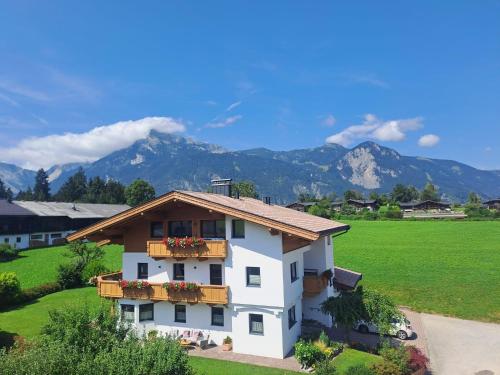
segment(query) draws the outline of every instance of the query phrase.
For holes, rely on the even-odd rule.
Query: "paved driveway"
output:
[[[430,356],[433,375],[500,375],[500,324],[495,324],[478,322],[427,314],[420,314]]]

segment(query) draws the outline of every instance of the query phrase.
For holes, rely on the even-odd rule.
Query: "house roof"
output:
[[[0,200],[0,216],[34,216],[36,215],[32,212],[14,203],[10,202],[6,200]]]
[[[208,209],[262,225],[310,240],[316,240],[322,235],[349,229],[349,225],[315,216],[277,205],[270,205],[256,199],[244,197],[238,199],[217,194],[187,191],[172,191],[139,206],[135,207],[76,232],[68,237],[69,241],[80,239],[112,226],[117,223],[130,219],[171,201],[179,201]]]
[[[286,206],[287,208],[296,205],[301,205],[305,207],[309,207],[314,205],[318,203],[319,202],[294,202]]]
[[[354,289],[359,281],[362,279],[362,274],[360,273],[343,268],[335,266],[334,269],[334,283],[338,284],[342,287],[350,289]]]
[[[374,200],[362,200],[352,199],[348,199],[348,202],[352,202],[360,204],[374,204],[377,202]]]
[[[437,206],[442,206],[449,207],[450,205],[450,203],[444,202],[439,202],[431,200],[424,200],[426,201],[421,201],[405,202],[399,203],[399,205],[401,208],[408,207],[413,207],[421,205],[429,204],[433,204]]]
[[[65,216],[73,219],[82,218],[105,218],[113,216],[130,208],[128,205],[110,204],[75,203],[59,202],[26,201],[13,201],[14,204],[24,209],[29,211],[38,216]]]
[[[500,198],[495,198],[497,199],[493,199],[483,202],[483,204],[491,204],[500,203]]]

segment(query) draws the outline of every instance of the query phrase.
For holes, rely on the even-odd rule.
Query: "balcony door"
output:
[[[210,264],[210,284],[213,285],[222,285],[222,265],[218,264]]]

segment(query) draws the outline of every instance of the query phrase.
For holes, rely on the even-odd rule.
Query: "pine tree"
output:
[[[0,179],[0,199],[7,199],[7,193],[4,182]]]
[[[111,179],[106,182],[104,195],[104,199],[105,203],[112,204],[122,204],[126,203],[125,192],[125,186],[119,182]]]
[[[85,195],[83,197],[82,201],[89,203],[107,203],[105,195],[105,182],[98,176],[89,179],[87,186]]]
[[[87,192],[87,179],[85,173],[81,167],[80,167],[78,171],[65,182],[61,187],[57,193],[55,197],[57,201],[66,202],[81,202]]]
[[[33,192],[30,186],[29,188],[25,191],[19,191],[16,197],[16,200],[27,201],[32,201],[33,199]]]
[[[35,184],[33,192],[34,200],[39,201],[50,201],[50,189],[49,185],[48,176],[44,169],[42,168],[37,171],[35,178]]]

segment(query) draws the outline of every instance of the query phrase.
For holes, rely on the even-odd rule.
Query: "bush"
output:
[[[313,373],[316,375],[334,375],[337,373],[333,363],[333,361],[327,359],[320,362],[319,362],[315,368],[315,372]]]
[[[371,365],[370,368],[373,372],[376,375],[403,375],[403,374],[397,366],[393,363],[389,361],[385,360],[384,361],[377,363]]]
[[[78,262],[72,262],[68,263],[59,265],[58,270],[57,281],[63,289],[67,289],[79,287],[83,285],[82,272],[82,265]]]
[[[18,298],[20,294],[21,290],[20,283],[15,273],[13,272],[2,272],[0,275],[0,306],[6,306],[10,304]]]
[[[305,341],[300,339],[295,345],[295,357],[300,364],[301,364],[302,368],[309,368],[321,361],[325,360],[325,356],[319,347],[310,342]]]
[[[387,344],[388,345],[383,345],[379,352],[379,353],[385,361],[389,362],[395,365],[399,372],[397,373],[404,375],[409,374],[411,371],[409,364],[410,356],[405,347],[401,345],[395,348],[391,347]]]
[[[91,262],[87,264],[84,268],[82,273],[82,277],[83,281],[87,282],[97,276],[107,273],[111,272],[110,271],[102,262],[98,261],[91,261]]]
[[[415,371],[423,369],[427,369],[427,367],[429,363],[429,359],[424,355],[420,349],[414,346],[407,346],[406,349],[409,355],[409,366],[412,371]]]
[[[375,372],[364,364],[360,364],[358,365],[352,366],[347,369],[344,373],[344,375],[375,375]]]
[[[0,261],[8,261],[17,258],[19,253],[19,250],[10,246],[9,244],[0,244]]]
[[[47,283],[23,290],[17,302],[21,303],[31,301],[42,297],[46,295],[60,291],[62,288],[60,284],[56,282],[50,282],[52,283]]]
[[[99,374],[117,375],[121,374],[138,375],[148,374],[155,375],[192,375],[193,371],[189,365],[187,354],[174,339],[160,337],[153,340],[142,340],[128,333],[128,329],[119,324],[117,316],[110,314],[109,303],[93,309],[76,307],[68,310],[51,312],[49,316],[49,323],[43,329],[44,335],[24,347],[17,345],[10,351],[0,351],[1,374],[59,374],[76,375]]]
[[[400,207],[396,205],[390,205],[388,206],[384,206],[380,207],[378,211],[379,215],[386,218],[395,219],[399,219],[403,218],[403,214],[401,211]]]

